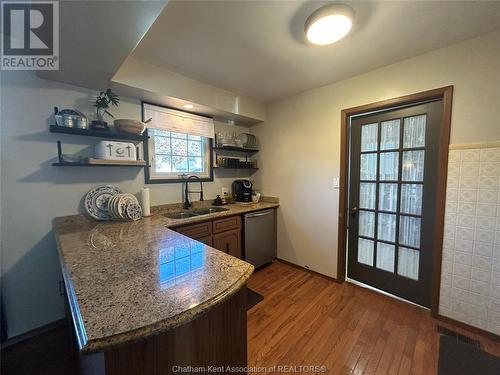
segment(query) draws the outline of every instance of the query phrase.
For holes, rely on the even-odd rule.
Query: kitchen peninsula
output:
[[[178,223],[156,212],[153,216],[134,222],[97,222],[84,215],[65,216],[54,219],[53,225],[58,247],[67,298],[68,312],[72,321],[80,355],[80,372],[85,373],[85,368],[91,368],[92,373],[112,374],[171,374],[173,366],[247,366],[246,309],[246,282],[254,270],[252,265],[169,229]],[[215,218],[279,206],[277,204],[264,202],[245,208],[233,208],[223,213],[215,213]]]

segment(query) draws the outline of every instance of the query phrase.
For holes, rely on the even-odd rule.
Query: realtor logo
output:
[[[2,1],[1,38],[1,69],[6,70],[59,70],[59,5],[57,1]]]

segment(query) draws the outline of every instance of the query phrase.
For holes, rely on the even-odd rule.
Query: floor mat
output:
[[[247,288],[247,311],[249,310],[263,300],[264,298],[262,295],[254,291],[249,288]]]
[[[440,338],[439,352],[438,371],[438,375],[469,375],[473,374],[490,375],[496,375],[500,374],[500,359],[473,346],[456,339],[457,338],[442,335]]]

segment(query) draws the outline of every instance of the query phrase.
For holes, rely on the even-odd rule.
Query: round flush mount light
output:
[[[193,109],[194,107],[194,105],[192,104],[186,103],[188,104],[183,104],[183,107],[186,109]]]
[[[305,24],[305,31],[308,41],[317,45],[326,45],[331,44],[345,37],[349,32],[351,30],[354,18],[354,11],[346,5],[342,4],[328,4],[318,9],[309,16]]]

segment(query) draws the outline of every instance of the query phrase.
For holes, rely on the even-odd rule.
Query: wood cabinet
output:
[[[212,232],[212,222],[211,221],[198,224],[190,225],[178,228],[177,231],[178,232],[185,235],[186,236],[195,239],[197,239],[208,236],[211,236]]]
[[[213,221],[213,234],[231,230],[237,229],[241,229],[241,220],[240,216],[232,216],[227,218],[219,219]]]
[[[209,235],[207,236],[195,238],[196,240],[205,244],[206,245],[213,247],[213,239],[212,235]]]
[[[213,235],[213,247],[235,257],[242,259],[241,242],[241,229],[236,229],[234,230],[228,231],[216,234]]]
[[[152,334],[148,337],[139,341],[117,346],[105,351],[89,355],[80,355],[79,375],[146,375],[175,374],[174,368],[178,368],[178,373],[183,373],[180,368],[207,368],[211,365],[214,369],[239,368],[247,368],[247,331],[246,286],[244,286],[231,297],[212,307],[205,313],[193,320],[177,327],[157,334]],[[227,374],[238,374],[242,372],[231,371]],[[218,374],[226,372],[213,370]]]
[[[180,227],[175,230],[191,238],[225,252],[230,255],[243,259],[243,256],[241,242],[241,217],[237,215],[224,218],[211,220],[206,222]]]

